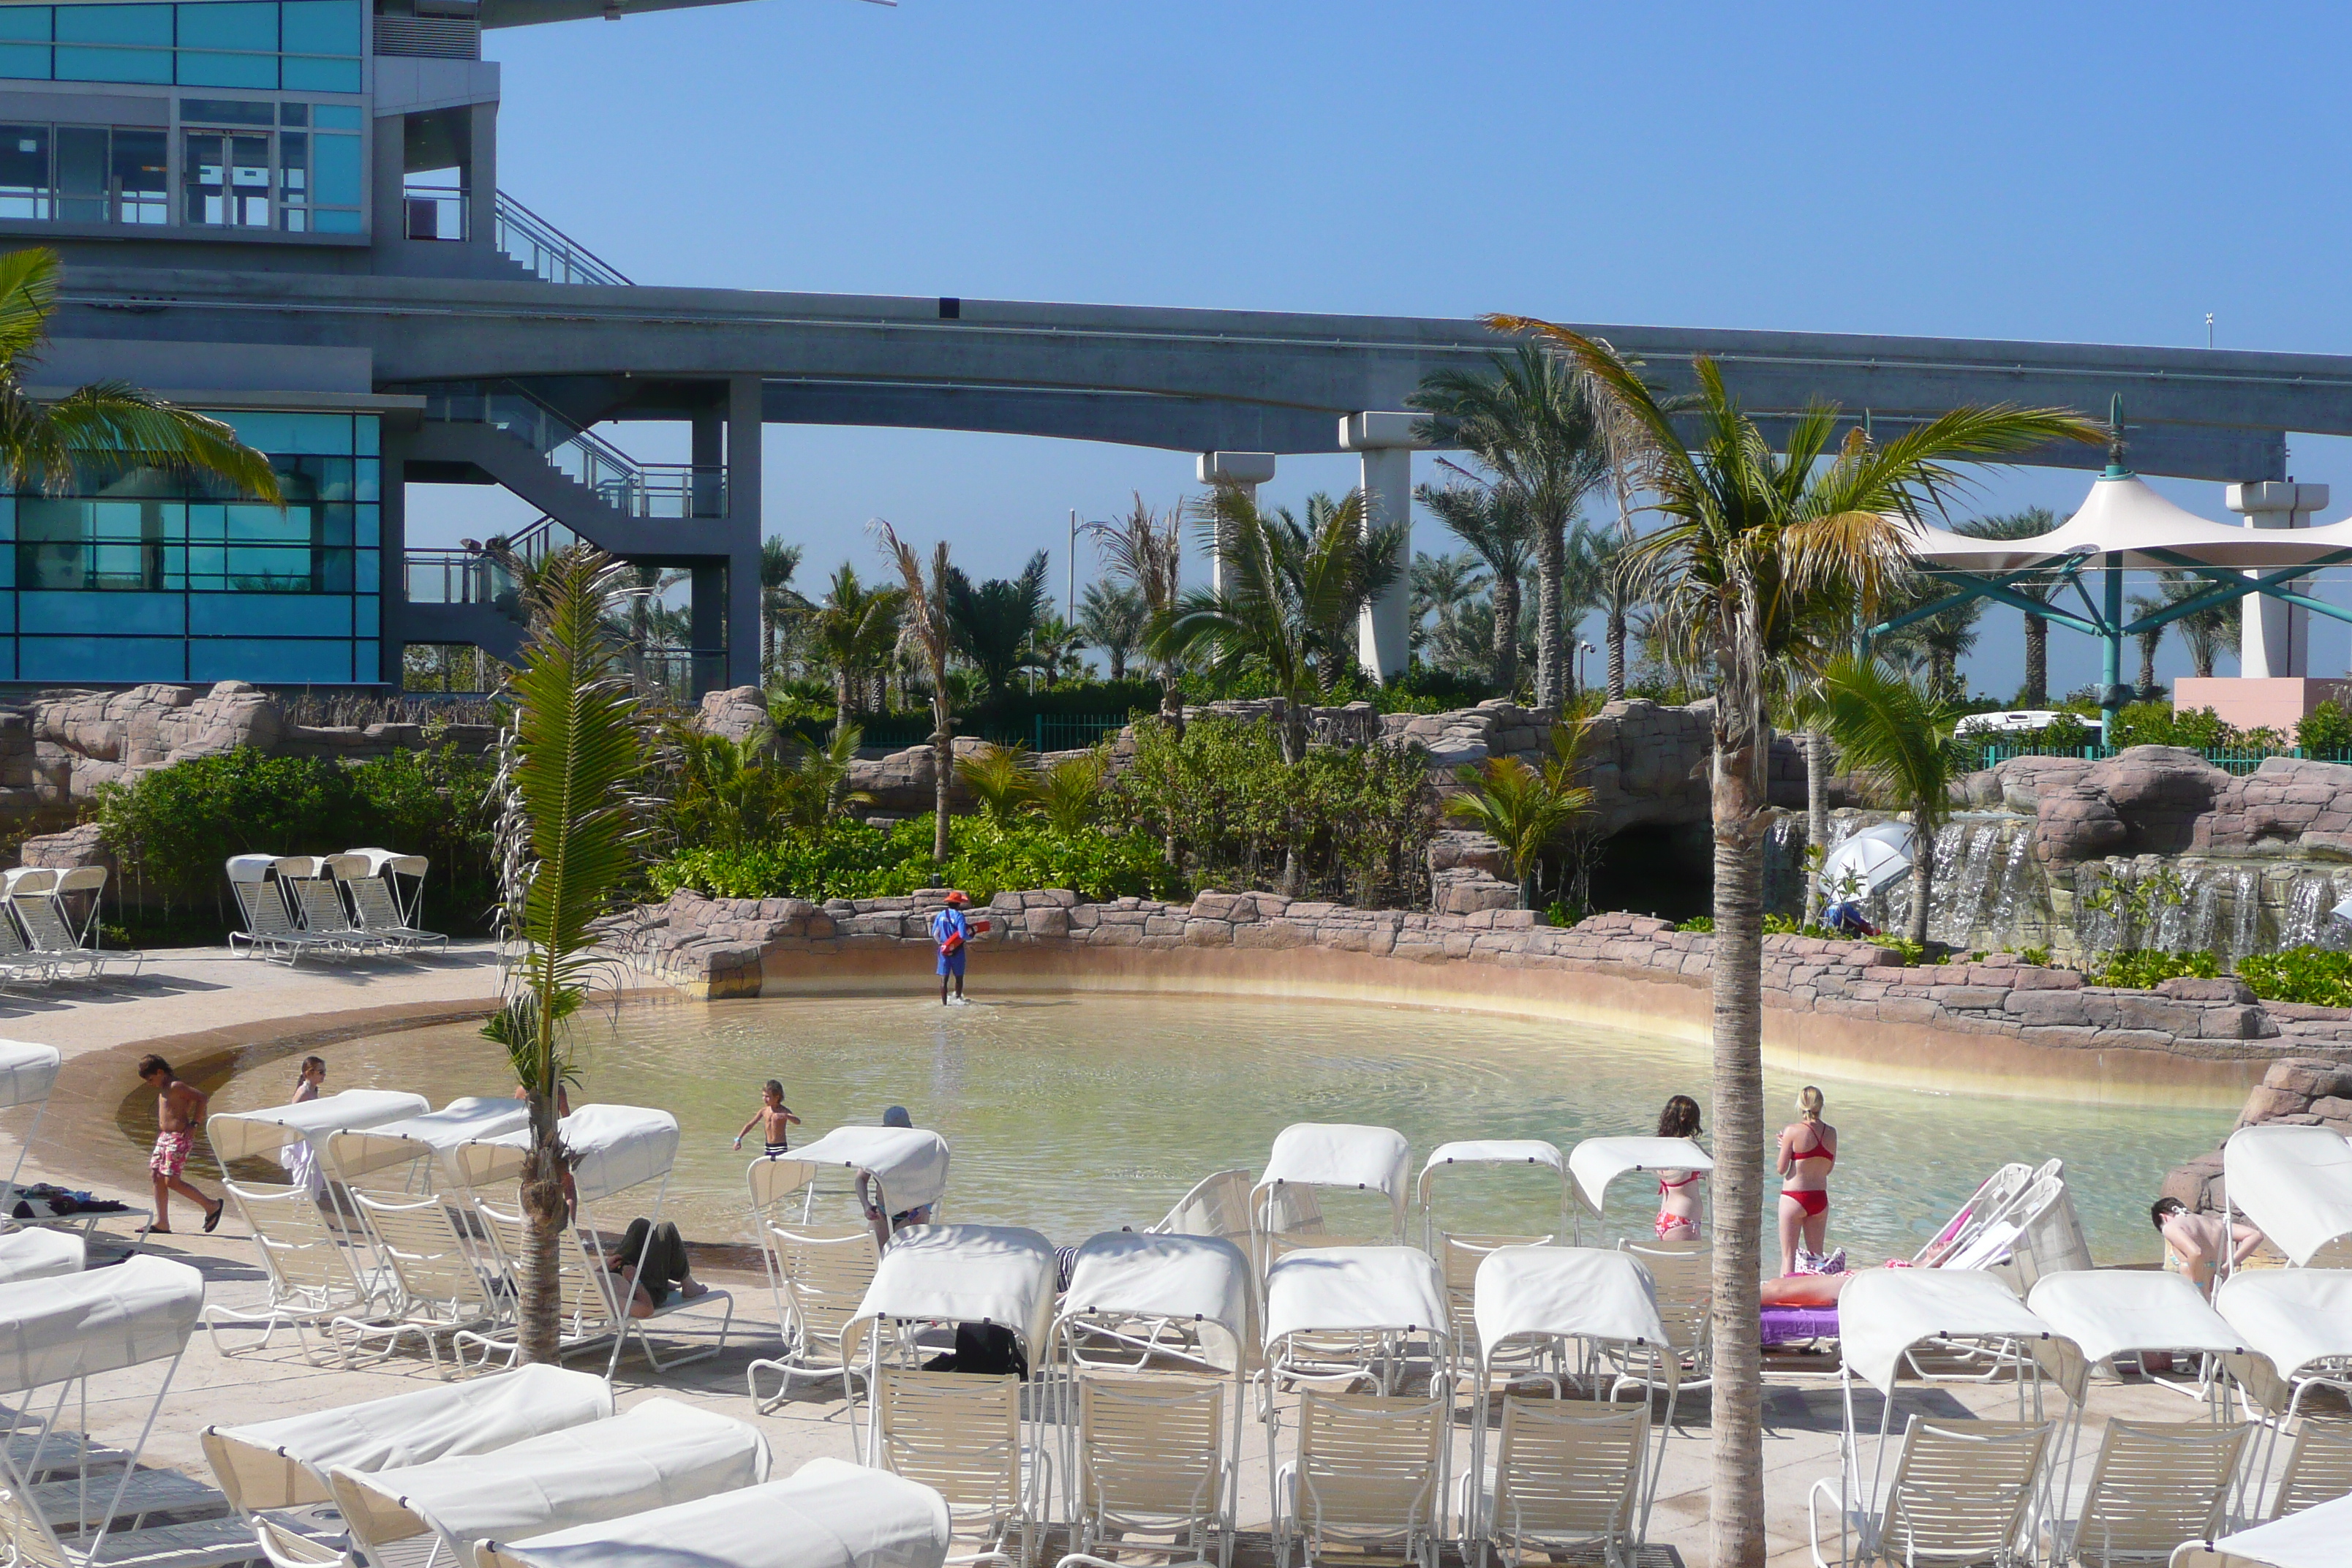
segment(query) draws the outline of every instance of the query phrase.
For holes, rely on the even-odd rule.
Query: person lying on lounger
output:
[[[691,1278],[687,1249],[677,1226],[666,1221],[655,1226],[642,1215],[631,1221],[617,1252],[606,1260],[606,1266],[631,1287],[628,1315],[637,1320],[650,1317],[676,1295],[686,1300],[707,1294],[708,1287]]]

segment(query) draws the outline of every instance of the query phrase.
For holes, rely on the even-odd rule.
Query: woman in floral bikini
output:
[[[1660,1209],[1653,1226],[1659,1240],[1694,1241],[1698,1238],[1702,1205],[1696,1187],[1702,1173],[1693,1170],[1664,1170],[1659,1173]],[[1695,1140],[1701,1134],[1701,1113],[1697,1102],[1687,1095],[1675,1095],[1667,1101],[1660,1118],[1657,1137]]]

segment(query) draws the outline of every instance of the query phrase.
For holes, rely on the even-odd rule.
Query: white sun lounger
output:
[[[305,952],[332,955],[343,950],[331,936],[302,931],[291,922],[281,885],[274,879],[273,869],[282,858],[265,854],[247,854],[228,858],[226,870],[244,926],[228,933],[228,946],[234,956],[241,941],[246,944],[245,957],[281,957],[291,966]]]
[[[1604,1215],[1608,1188],[1620,1177],[1631,1173],[1678,1170],[1705,1173],[1714,1170],[1713,1158],[1693,1140],[1648,1136],[1608,1136],[1583,1140],[1570,1152],[1568,1162],[1576,1194],[1597,1225]],[[1647,1240],[1654,1240],[1654,1232],[1646,1226],[1639,1234]]]
[[[1266,1166],[1252,1194],[1253,1258],[1261,1276],[1281,1254],[1295,1247],[1370,1243],[1399,1245],[1405,1240],[1405,1215],[1411,1194],[1410,1148],[1403,1135],[1391,1129],[1352,1124],[1301,1123],[1286,1127],[1275,1140]],[[1323,1194],[1352,1192],[1387,1200],[1387,1222],[1372,1232],[1350,1237],[1328,1233],[1321,1207]]]
[[[2175,1550],[2169,1568],[2341,1568],[2346,1560],[2346,1542],[2352,1540],[2352,1497],[2344,1497],[2212,1542],[2187,1542]]]
[[[2352,1141],[2324,1127],[2271,1123],[2240,1129],[2230,1137],[2223,1149],[2223,1185],[2226,1207],[2243,1215],[2297,1267],[2337,1268],[2352,1266]]]

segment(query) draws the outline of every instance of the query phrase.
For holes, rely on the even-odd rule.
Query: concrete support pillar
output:
[[[2251,595],[2242,601],[2241,676],[2247,679],[2307,678],[2309,674],[2309,611],[2264,595]],[[2249,527],[2267,529],[2291,529],[2309,526],[2315,514],[2328,504],[2329,490],[2326,485],[2284,481],[2264,481],[2227,486],[2226,503],[2231,510],[2242,513]],[[2295,592],[2305,592],[2300,578],[2286,584]],[[2249,570],[2248,577],[2265,574]]]
[[[728,543],[725,685],[761,685],[759,563],[761,541],[763,384],[758,375],[736,375],[729,381],[726,432],[727,503],[725,521],[701,525],[721,531]]]
[[[1402,545],[1400,569],[1395,578],[1364,611],[1360,627],[1359,658],[1366,673],[1382,681],[1402,674],[1408,666],[1410,648],[1410,512],[1412,499],[1411,453],[1427,445],[1412,433],[1423,416],[1409,412],[1364,412],[1345,416],[1339,423],[1340,448],[1361,454],[1361,486],[1366,530],[1394,525],[1408,531]]]
[[[693,413],[690,423],[690,461],[696,471],[692,479],[692,515],[697,518],[719,518],[727,515],[725,498],[726,437],[729,408],[717,403]]]
[[[1255,507],[1259,486],[1274,479],[1277,463],[1276,453],[1205,452],[1199,456],[1196,471],[1200,482],[1209,485],[1230,484],[1240,489]],[[1225,538],[1222,529],[1210,558],[1211,588],[1214,593],[1224,590]]]

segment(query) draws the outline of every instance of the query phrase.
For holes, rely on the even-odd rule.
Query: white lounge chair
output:
[[[795,1380],[855,1377],[857,1370],[842,1360],[842,1336],[872,1281],[881,1255],[870,1228],[863,1225],[830,1232],[771,1224],[763,1227],[784,1349],[782,1357],[756,1359],[747,1366],[747,1384],[755,1405],[763,1415],[787,1398]],[[773,1395],[762,1396],[757,1384],[762,1372],[778,1373],[782,1381]]]
[[[396,945],[389,939],[363,932],[352,924],[328,857],[297,856],[280,858],[273,867],[281,886],[290,892],[303,933],[332,942],[339,952],[352,954],[387,952]]]
[[[2053,1563],[2075,1562],[2090,1568],[2165,1563],[2182,1541],[2214,1538],[2224,1528],[2225,1508],[2252,1428],[2246,1424],[2150,1424],[2109,1420],[2077,1517],[2048,1522]]]
[[[95,977],[104,967],[100,956],[79,943],[53,900],[60,872],[49,868],[18,868],[0,874],[0,899],[24,936],[29,954],[50,966],[53,973],[66,977]]]
[[[1286,1566],[1296,1547],[1310,1568],[1336,1547],[1343,1557],[1349,1551],[1394,1552],[1426,1568],[1436,1568],[1443,1446],[1448,1428],[1445,1402],[1428,1398],[1328,1394],[1309,1387],[1301,1395],[1296,1459],[1276,1474],[1276,1562]]]
[[[1132,1548],[1136,1535],[1166,1536],[1171,1552],[1182,1551],[1204,1562],[1213,1542],[1219,1563],[1230,1563],[1234,1523],[1229,1506],[1234,1458],[1228,1448],[1227,1399],[1234,1392],[1223,1383],[1187,1378],[1120,1377],[1091,1373],[1078,1384],[1078,1428],[1073,1477],[1074,1552],[1092,1556],[1111,1543]]]
[[[2352,1496],[2352,1419],[2304,1417],[2299,1425],[2267,1516],[2274,1519],[2303,1511],[2334,1499]]]
[[[1835,1559],[1825,1557],[1817,1505],[1824,1498],[1838,1504],[1830,1481],[1817,1481],[1807,1498],[1812,1558],[1820,1568],[1877,1563],[1904,1567],[1927,1563],[2009,1568],[2030,1560],[2029,1515],[2041,1484],[2053,1426],[2047,1423],[1985,1421],[1936,1422],[1914,1415],[1906,1427],[1894,1475],[1881,1499],[1855,1500],[1841,1510],[1841,1552]]]
[[[421,907],[422,884],[428,864],[425,857],[395,855],[380,849],[359,849],[331,858],[331,864],[342,890],[349,896],[354,925],[364,933],[386,940],[404,950],[430,947],[446,949],[447,935],[422,929],[415,923]],[[398,894],[396,879],[405,874],[414,879],[415,892],[405,901]]]
[[[226,873],[244,926],[228,933],[228,945],[233,956],[243,941],[246,957],[281,958],[291,966],[306,952],[331,955],[341,951],[340,944],[329,936],[297,930],[289,917],[281,886],[275,879],[273,869],[281,858],[259,853],[230,857],[226,863]]]
[[[217,1354],[233,1353],[218,1338],[221,1327],[260,1330],[261,1338],[251,1349],[265,1349],[278,1326],[294,1326],[306,1361],[313,1359],[308,1334],[310,1326],[345,1316],[364,1315],[376,1292],[362,1279],[363,1268],[342,1229],[330,1223],[317,1198],[303,1187],[245,1184],[224,1182],[225,1194],[251,1232],[268,1284],[268,1297],[257,1310],[207,1300],[202,1317]]]
[[[1706,1247],[1640,1246],[1622,1241],[1618,1248],[1642,1264],[1653,1281],[1657,1309],[1668,1336],[1668,1343],[1678,1361],[1677,1380],[1682,1390],[1710,1386],[1712,1376],[1712,1251]],[[1620,1387],[1631,1381],[1659,1387],[1649,1359],[1612,1351],[1608,1353],[1622,1362]]]
[[[1612,1568],[1632,1568],[1640,1547],[1643,1472],[1650,1437],[1649,1401],[1618,1403],[1533,1399],[1507,1394],[1486,1495],[1473,1501],[1482,1542],[1494,1544],[1513,1568],[1531,1553],[1557,1556],[1597,1548]]]
[[[84,967],[92,974],[111,971],[136,974],[145,956],[135,950],[102,948],[99,941],[102,890],[108,877],[105,867],[88,866],[55,870],[28,872],[7,888],[8,903],[27,937],[30,955],[57,964]],[[68,900],[88,900],[79,914]]]
[[[958,1372],[927,1373],[889,1366],[877,1373],[870,1393],[877,1467],[935,1489],[945,1501],[960,1534],[976,1534],[985,1553],[1002,1552],[1010,1533],[1020,1534],[1019,1565],[1032,1563],[1045,1512],[1049,1474],[1042,1453],[1023,1443],[1021,1380],[1013,1376],[987,1376]]]
[[[459,1230],[444,1198],[435,1195],[415,1198],[353,1191],[349,1194],[389,1276],[390,1298],[364,1312],[338,1314],[330,1321],[329,1332],[349,1368],[354,1349],[381,1339],[387,1356],[411,1335],[422,1341],[436,1368],[439,1367],[439,1339],[462,1332],[479,1333],[492,1324],[510,1320],[513,1298],[493,1288],[499,1275]]]
[[[1147,1228],[1147,1234],[1213,1237],[1245,1244],[1250,1235],[1251,1174],[1244,1169],[1216,1172],[1198,1182],[1157,1224]]]

